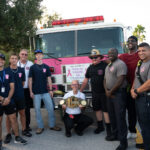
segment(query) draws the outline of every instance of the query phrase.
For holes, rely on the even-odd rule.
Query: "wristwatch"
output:
[[[139,92],[138,94],[137,89],[134,89],[134,94],[135,92],[138,96]]]

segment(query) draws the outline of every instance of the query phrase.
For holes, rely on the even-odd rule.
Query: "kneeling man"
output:
[[[74,128],[77,135],[82,136],[83,134],[83,130],[93,123],[93,119],[83,114],[82,114],[81,110],[86,106],[85,95],[79,91],[79,82],[77,80],[73,80],[71,85],[72,91],[71,91],[64,95],[63,99],[65,100],[60,102],[61,105],[62,103],[62,107],[65,111],[64,118],[64,122],[66,131],[66,135],[67,137],[71,137],[71,129]]]

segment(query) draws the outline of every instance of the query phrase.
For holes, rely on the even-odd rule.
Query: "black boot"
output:
[[[128,145],[127,141],[121,141],[120,144],[116,149],[117,150],[126,150],[128,146]]]
[[[100,132],[104,131],[103,121],[98,121],[97,123],[97,127],[94,131],[95,134],[99,134]]]
[[[136,143],[136,148],[140,149],[144,149],[144,143]]]
[[[104,124],[106,125],[106,130],[107,136],[104,138],[108,141],[112,140],[110,139],[112,135],[111,128],[111,124],[109,123]]]

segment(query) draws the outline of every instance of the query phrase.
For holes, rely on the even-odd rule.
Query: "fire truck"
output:
[[[90,65],[91,61],[88,56],[89,56],[92,49],[98,49],[102,55],[107,55],[109,48],[117,48],[120,54],[124,52],[123,48],[124,38],[124,26],[121,24],[116,22],[108,23],[104,23],[104,16],[96,16],[92,17],[88,17],[71,19],[59,20],[52,22],[53,28],[46,28],[37,30],[36,35],[36,49],[42,49],[44,53],[44,58],[43,62],[49,66],[51,71],[52,75],[53,88],[57,91],[67,92],[72,89],[70,85],[73,80],[79,80],[80,84],[83,81],[87,67]],[[90,93],[91,88],[89,83],[85,90],[86,93]],[[56,93],[55,99],[58,99],[59,96]]]

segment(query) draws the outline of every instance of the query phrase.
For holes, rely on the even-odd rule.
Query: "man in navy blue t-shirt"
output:
[[[11,123],[13,131],[14,131],[15,137],[15,143],[17,143],[26,144],[27,142],[19,136],[18,126],[16,116],[16,108],[14,104],[14,102],[12,98],[14,91],[14,79],[12,74],[8,69],[4,69],[5,60],[5,56],[2,54],[0,54],[0,150],[2,149],[2,117],[4,112],[8,117]]]
[[[17,67],[18,57],[16,54],[12,54],[9,59],[10,66],[7,69],[8,71],[12,73],[13,77],[14,77],[15,89],[13,97],[14,102],[16,106],[16,108],[20,115],[20,119],[22,127],[22,135],[29,137],[33,136],[32,135],[27,129],[26,131],[26,123],[25,108],[24,91],[23,87],[25,79],[25,73],[23,68]],[[11,125],[9,120],[7,116],[6,123],[7,133],[6,137],[4,141],[4,143],[9,143],[11,139],[11,129],[10,127]]]
[[[40,109],[41,105],[41,100],[43,100],[46,108],[48,112],[48,116],[49,126],[51,130],[59,131],[62,129],[60,128],[55,126],[55,119],[53,102],[52,101],[51,96],[53,96],[52,85],[51,77],[51,73],[49,68],[50,67],[45,64],[42,62],[43,54],[42,50],[35,50],[35,56],[37,60],[36,64],[32,65],[29,72],[29,83],[30,95],[34,100],[34,105],[36,114],[36,118],[38,126],[38,128],[36,132],[36,134],[40,134],[44,131],[44,127],[42,118]],[[50,88],[50,91],[48,91],[47,84]]]

